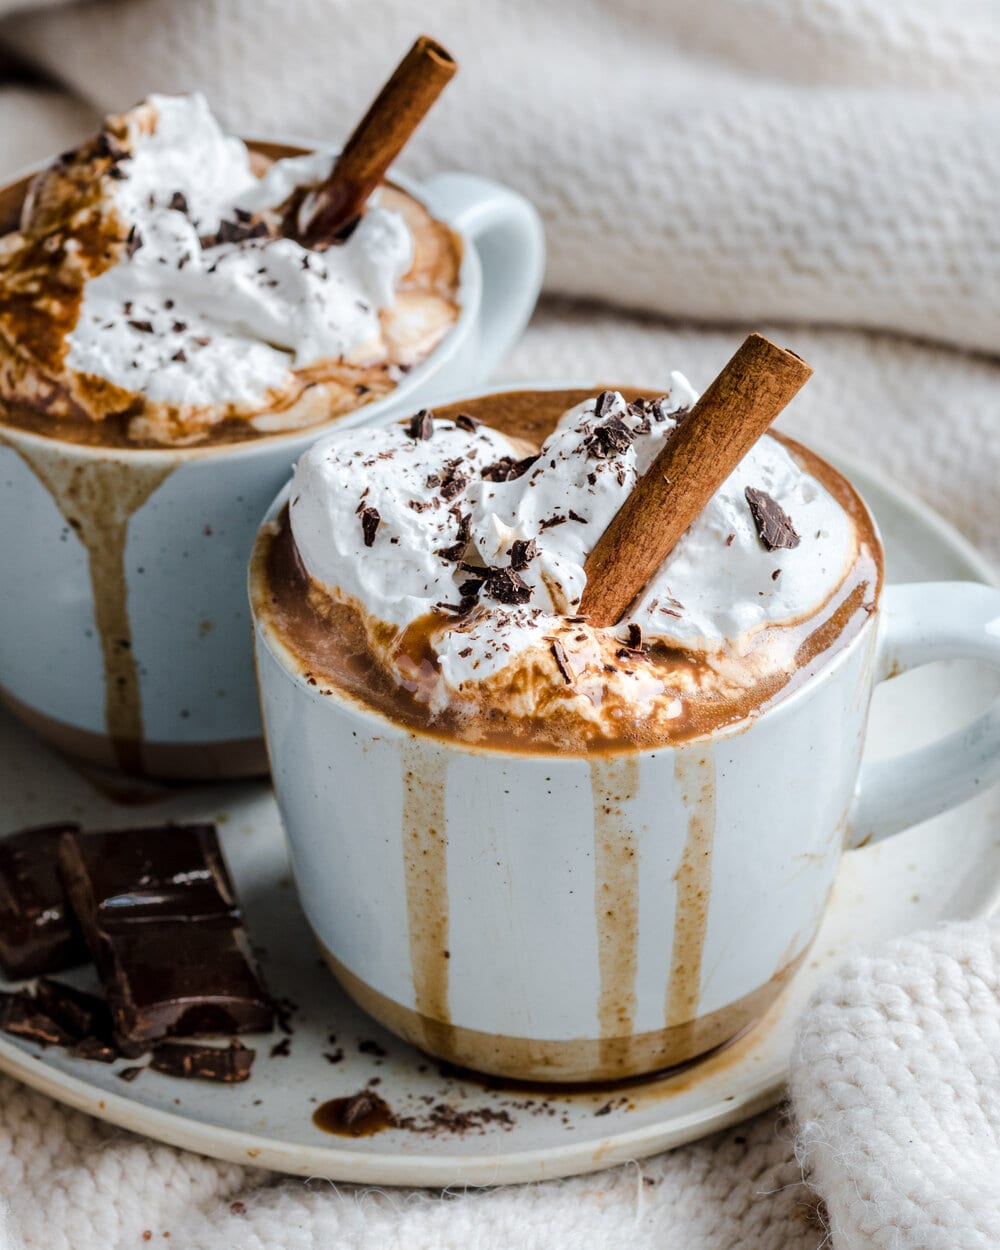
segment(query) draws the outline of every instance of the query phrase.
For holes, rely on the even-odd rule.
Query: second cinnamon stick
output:
[[[587,581],[578,611],[599,627],[608,627],[618,622],[722,483],[812,374],[812,368],[798,356],[758,334],[751,334],[715,379],[639,481],[589,555],[585,567]]]

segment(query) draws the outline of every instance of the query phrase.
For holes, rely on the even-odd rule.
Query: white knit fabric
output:
[[[848,962],[817,996],[801,1027],[791,1088],[798,1120],[800,1156],[826,1200],[836,1247],[841,1250],[987,1250],[1000,1242],[1000,931],[983,923],[955,926],[892,944]]]
[[[751,324],[770,330],[813,362],[817,375],[788,412],[785,427],[854,452],[927,498],[1000,562],[995,486],[1000,477],[1000,362],[1000,194],[1000,14],[988,0],[710,0],[511,0],[492,5],[440,0],[415,12],[408,0],[105,0],[50,10],[34,0],[0,0],[0,12],[27,7],[0,24],[0,43],[64,82],[77,98],[0,90],[0,174],[84,135],[97,111],[123,106],[150,90],[204,89],[229,126],[340,138],[411,36],[425,28],[451,46],[464,68],[406,154],[404,166],[419,175],[450,166],[471,169],[519,186],[540,205],[550,237],[549,298],[508,367],[516,377],[592,377],[653,386],[677,366],[703,387]],[[0,1080],[0,1187],[25,1250],[125,1250],[151,1243],[180,1250],[482,1250],[629,1247],[648,1250],[814,1250],[831,1243],[824,1212],[793,1154],[793,1130],[780,1112],[642,1164],[562,1183],[458,1194],[387,1193],[270,1177],[143,1142]],[[986,991],[997,982],[997,942],[986,928],[965,928],[905,944],[851,965],[806,1017],[792,1090],[802,1125],[801,1156],[817,1192],[829,1201],[833,1246],[928,1250],[995,1245],[989,1168],[995,1165],[997,1007]],[[620,311],[589,308],[564,297],[604,299]],[[895,336],[914,332],[938,347]]]

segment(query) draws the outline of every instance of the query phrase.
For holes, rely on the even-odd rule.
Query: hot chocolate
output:
[[[128,113],[108,118],[101,133],[39,174],[26,191],[19,228],[0,239],[0,405],[3,421],[75,442],[131,447],[188,446],[256,437],[324,422],[387,395],[406,372],[434,350],[457,319],[460,246],[453,232],[404,191],[385,183],[353,226],[335,239],[303,244],[287,206],[306,188],[326,180],[334,158],[325,152],[275,159],[222,132],[201,96],[152,96]]]
[[[742,460],[618,624],[600,629],[579,612],[586,556],[665,442],[679,429],[697,398],[685,379],[675,372],[668,394],[648,401],[632,390],[511,393],[438,409],[376,431],[338,431],[300,458],[284,513],[261,535],[253,580],[256,612],[309,683],[345,693],[413,728],[487,747],[572,754],[675,745],[756,715],[786,694],[857,635],[877,598],[882,576],[879,549],[868,514],[849,484],[820,459],[787,439],[767,435]]]

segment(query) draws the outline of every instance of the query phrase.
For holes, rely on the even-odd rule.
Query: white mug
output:
[[[0,695],[22,719],[62,748],[92,762],[158,777],[203,778],[260,774],[266,770],[245,591],[245,571],[261,516],[301,452],[332,427],[328,424],[264,438],[202,448],[139,450],[83,446],[4,425],[0,411],[0,581]],[[520,335],[538,299],[544,268],[544,237],[538,214],[521,195],[485,179],[465,174],[444,174],[418,185],[393,175],[395,181],[459,234],[463,246],[457,322],[432,355],[408,374],[390,395],[337,420],[342,425],[377,423],[422,405],[433,390],[485,380]],[[27,178],[0,194],[0,229],[13,228]]]
[[[1000,712],[995,710],[962,733],[889,762],[860,766],[869,707],[875,684],[903,670],[945,658],[974,658],[1000,668],[1000,591],[979,584],[890,585],[856,636],[794,691],[758,715],[679,746],[581,757],[505,752],[411,731],[342,692],[311,683],[259,610],[255,612],[257,663],[272,773],[304,911],[339,981],[365,1010],[403,1038],[450,1062],[512,1078],[552,1081],[608,1080],[646,1073],[692,1059],[736,1036],[762,1015],[807,952],[820,923],[844,849],[885,837],[960,802],[1000,773]],[[251,568],[251,598],[258,609],[265,591],[260,560]]]

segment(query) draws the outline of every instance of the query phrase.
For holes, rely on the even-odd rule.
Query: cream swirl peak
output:
[[[384,393],[439,343],[456,318],[457,251],[448,231],[399,190],[383,188],[345,241],[310,249],[284,234],[283,208],[293,190],[325,179],[334,159],[328,152],[280,159],[263,171],[243,141],[223,133],[200,94],[178,97],[152,96],[130,112],[108,120],[101,135],[42,174],[25,202],[21,232],[0,242],[0,291],[17,301],[0,327],[11,351],[0,372],[0,400],[37,406],[60,417],[96,420],[127,413],[131,439],[165,443],[197,442],[221,422],[243,421],[248,435],[308,425]]]
[[[584,588],[586,556],[697,397],[682,375],[673,373],[669,393],[653,402],[627,402],[618,392],[605,392],[568,410],[539,449],[531,449],[472,419],[442,420],[427,414],[376,430],[336,432],[302,455],[293,477],[289,514],[294,543],[311,582],[332,599],[355,606],[366,625],[370,648],[382,667],[435,711],[466,706],[483,710],[498,694],[507,715],[531,717],[552,704],[553,690],[581,716],[599,720],[615,704],[668,716],[679,683],[694,686],[700,680],[689,667],[665,675],[652,658],[657,649],[699,656],[726,683],[733,660],[757,674],[756,638],[771,627],[805,621],[831,599],[857,559],[860,539],[854,522],[834,496],[773,436],[761,439],[720,488],[618,626],[599,630],[575,614]],[[792,518],[786,546],[771,547],[759,507],[763,499],[774,517]],[[788,666],[798,642],[789,633],[788,643],[769,648],[768,665]]]

